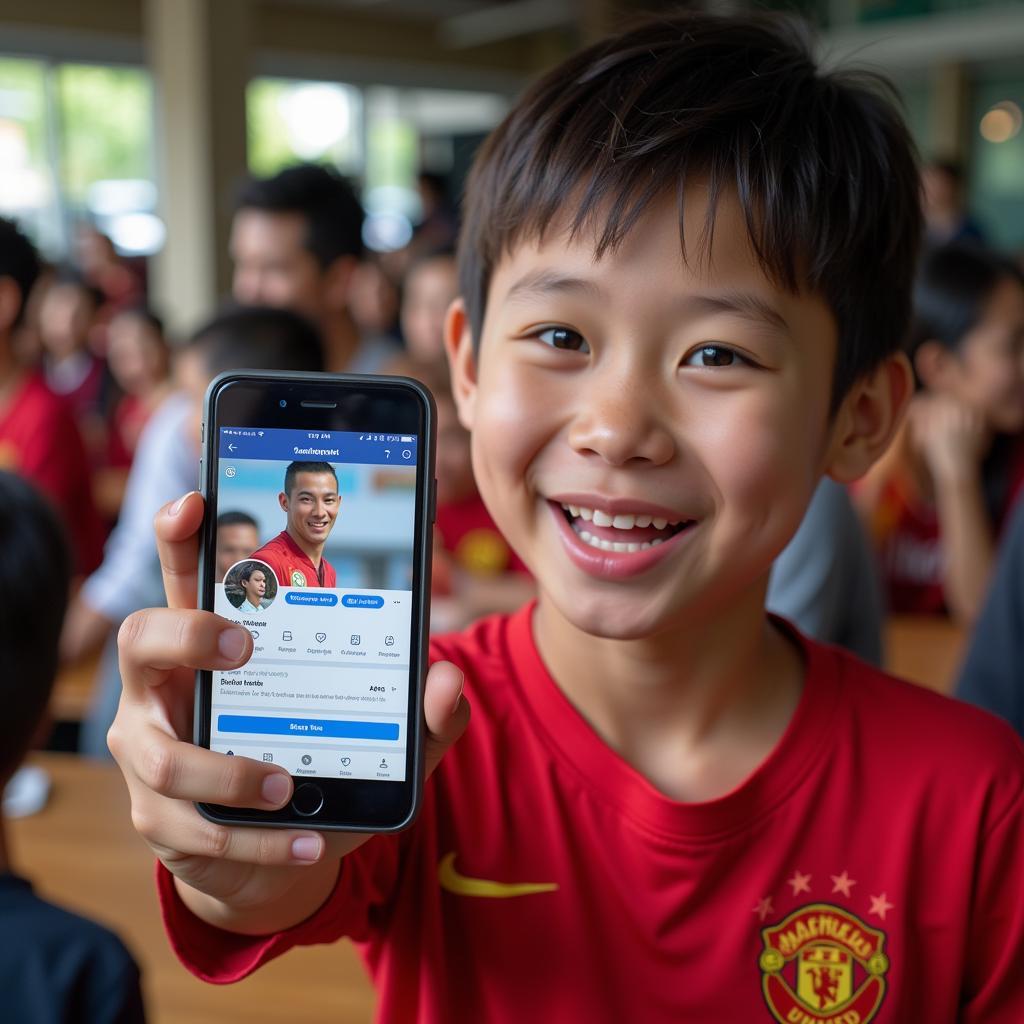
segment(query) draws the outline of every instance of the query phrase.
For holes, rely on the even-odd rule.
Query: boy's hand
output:
[[[192,493],[157,513],[155,527],[169,608],[136,612],[124,622],[119,638],[123,692],[107,742],[128,783],[134,825],[178,881],[178,889],[192,910],[213,923],[239,931],[270,931],[296,924],[314,911],[328,896],[337,876],[337,859],[363,844],[371,836],[216,825],[201,817],[192,801],[273,810],[289,803],[293,781],[283,768],[242,757],[230,757],[191,744],[195,669],[224,670],[240,667],[253,653],[250,632],[210,612],[195,610],[198,581],[198,532],[205,506],[199,493]],[[428,673],[424,705],[427,725],[426,770],[428,775],[468,723],[469,708],[461,697],[462,673],[450,663],[437,663]]]
[[[912,405],[910,415],[914,439],[938,485],[957,484],[977,477],[987,444],[987,431],[983,416],[977,411],[951,396],[937,394],[918,397]]]

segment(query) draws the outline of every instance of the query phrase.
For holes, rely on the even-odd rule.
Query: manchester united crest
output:
[[[885,933],[869,926],[848,911],[830,904],[818,903],[802,907],[790,914],[779,924],[762,930],[763,948],[759,961],[763,976],[764,997],[776,1020],[785,1024],[866,1024],[876,1016],[886,992],[885,975],[890,965],[884,950]]]

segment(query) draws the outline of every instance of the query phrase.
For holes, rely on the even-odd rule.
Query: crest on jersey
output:
[[[291,573],[291,587],[304,587],[308,585],[304,573],[294,568]]]
[[[763,949],[759,959],[764,997],[775,1019],[783,1024],[866,1024],[876,1016],[886,992],[885,976],[890,963],[884,951],[885,933],[869,926],[848,911],[830,904],[816,903],[799,908],[778,924],[762,930]]]

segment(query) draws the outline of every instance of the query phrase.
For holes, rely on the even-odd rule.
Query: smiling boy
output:
[[[864,472],[889,442],[910,391],[908,364],[899,352],[920,225],[913,151],[897,115],[861,78],[818,73],[803,42],[780,22],[690,14],[651,23],[580,53],[532,87],[480,151],[468,188],[460,253],[461,296],[448,315],[447,341],[460,415],[471,431],[475,473],[488,510],[538,582],[537,603],[435,642],[425,698],[430,779],[419,821],[400,837],[344,837],[211,826],[187,800],[272,808],[288,800],[292,782],[282,770],[193,748],[167,729],[191,704],[191,667],[234,668],[250,656],[248,635],[194,606],[195,540],[203,502],[192,494],[157,518],[171,609],[133,618],[121,637],[126,697],[109,741],[127,777],[138,827],[162,859],[159,881],[166,924],[180,958],[201,978],[232,982],[294,945],[350,937],[363,944],[386,1022],[641,1021],[1009,1024],[1024,1019],[1024,750],[1010,731],[990,717],[895,680],[764,615],[771,562],[793,534],[821,474],[846,482]]]
[[[333,588],[336,584],[336,571],[323,556],[323,549],[337,518],[341,503],[336,472],[329,463],[296,461],[289,464],[285,473],[284,488],[277,498],[287,518],[285,529],[250,556],[271,566],[280,584],[286,587],[322,587]]]

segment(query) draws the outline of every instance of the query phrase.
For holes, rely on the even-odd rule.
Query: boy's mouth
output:
[[[581,541],[590,546],[604,551],[622,553],[635,553],[658,546],[693,525],[695,520],[680,519],[676,520],[643,512],[612,512],[565,503],[560,503],[563,514],[570,526]]]

